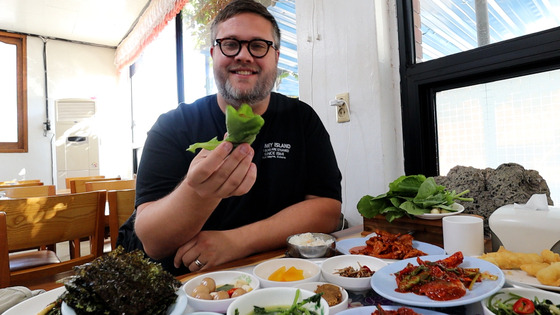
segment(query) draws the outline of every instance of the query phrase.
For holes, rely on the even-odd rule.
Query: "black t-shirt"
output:
[[[223,199],[203,227],[204,230],[227,230],[248,224],[269,217],[290,205],[303,201],[306,195],[313,195],[331,198],[341,201],[341,176],[327,131],[318,116],[310,106],[298,100],[273,92],[268,109],[262,116],[265,123],[252,145],[255,151],[253,161],[257,167],[257,179],[251,190],[245,195]],[[216,137],[221,140],[226,132],[225,115],[218,107],[216,94],[198,100],[192,104],[180,104],[178,108],[160,116],[150,131],[142,153],[137,180],[136,205],[160,199],[170,193],[182,181],[195,154],[185,151],[190,145],[197,142],[204,142]],[[119,235],[119,243],[129,250],[136,248],[141,248],[141,244],[133,232],[133,219],[121,228]],[[172,265],[162,261],[168,271]]]

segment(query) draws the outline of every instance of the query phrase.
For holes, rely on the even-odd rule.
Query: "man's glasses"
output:
[[[247,44],[248,50],[252,57],[257,58],[261,58],[265,56],[268,52],[270,47],[277,49],[272,41],[262,39],[244,40],[239,40],[232,38],[223,38],[221,39],[216,39],[214,45],[218,45],[221,51],[225,56],[230,57],[234,57],[238,55],[241,50],[243,44]]]

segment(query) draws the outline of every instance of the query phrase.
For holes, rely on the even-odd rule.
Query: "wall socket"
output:
[[[344,104],[336,106],[336,118],[338,123],[350,122],[349,101],[349,93],[340,93],[342,94],[338,94],[334,97],[338,100],[343,100]]]

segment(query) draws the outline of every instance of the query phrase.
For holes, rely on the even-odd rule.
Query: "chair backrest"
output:
[[[85,183],[85,190],[87,191],[109,190],[113,190],[136,189],[136,179],[130,179],[128,180],[110,180],[94,181],[90,181]]]
[[[21,198],[34,197],[51,196],[56,195],[56,185],[43,185],[41,186],[34,186],[12,187],[0,187],[0,192],[4,192],[5,196],[11,198]]]
[[[112,249],[116,249],[116,243],[118,236],[118,231],[120,227],[131,215],[135,209],[135,189],[129,189],[125,190],[108,190],[107,195],[109,206],[109,229]]]
[[[70,270],[75,266],[89,262],[103,254],[103,242],[104,214],[106,193],[99,191],[78,194],[51,196],[47,197],[12,199],[0,200],[0,287],[11,286],[20,283]],[[90,237],[90,254],[74,258],[58,263],[14,271],[9,270],[9,252],[23,249],[40,247],[42,245],[71,241]]]
[[[71,181],[75,180],[90,179],[102,179],[106,177],[103,175],[98,175],[96,176],[89,176],[73,177],[69,177],[65,178],[66,189],[71,189]]]
[[[18,187],[37,186],[41,186],[45,184],[42,182],[36,182],[32,181],[34,182],[25,182],[21,183],[19,182],[15,184],[11,183],[0,184],[0,188],[7,187]]]
[[[2,181],[1,180],[0,185],[20,184],[38,183],[41,183],[41,180],[37,179],[34,179],[30,180],[20,180]]]
[[[70,187],[71,193],[77,193],[86,192],[86,188],[85,185],[87,182],[100,181],[117,180],[121,180],[121,178],[120,177],[116,177],[114,178],[110,178],[90,179],[83,179],[71,180],[70,183]]]

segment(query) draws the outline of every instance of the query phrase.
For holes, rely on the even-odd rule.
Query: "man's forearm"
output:
[[[202,199],[183,182],[171,193],[165,197],[159,200],[138,206],[135,228],[137,235],[142,242],[146,253],[151,257],[155,259],[160,259],[174,254],[178,247],[185,243],[198,233],[221,199],[217,198],[209,199]]]

